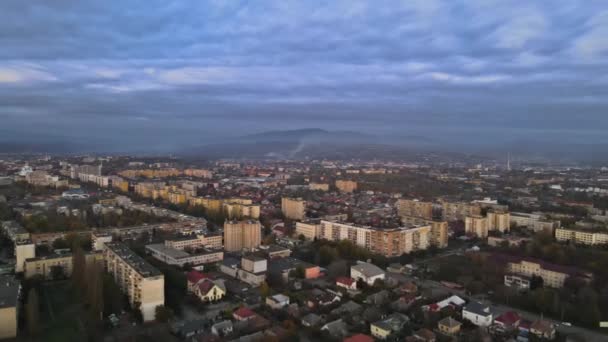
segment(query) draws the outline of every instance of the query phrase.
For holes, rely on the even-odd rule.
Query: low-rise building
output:
[[[449,336],[455,336],[459,334],[462,325],[463,324],[458,321],[448,316],[438,322],[438,330],[443,334]]]
[[[182,267],[187,264],[194,265],[198,265],[218,262],[223,260],[223,251],[219,250],[209,250],[201,248],[192,253],[189,253],[185,251],[168,247],[164,244],[161,243],[157,244],[146,245],[146,251],[155,258],[165,263]]]
[[[562,242],[571,241],[578,244],[591,245],[608,245],[608,231],[590,230],[577,229],[557,228],[555,231],[555,236],[556,240]]]
[[[266,304],[273,309],[281,309],[289,305],[290,303],[290,299],[289,297],[282,294],[278,294],[276,295],[270,296],[266,298]]]
[[[351,266],[351,278],[358,280],[362,280],[369,285],[374,285],[375,281],[385,279],[385,273],[382,269],[377,266],[370,263],[358,261],[355,265]]]
[[[483,327],[487,327],[491,325],[493,321],[493,314],[489,306],[478,302],[472,301],[463,307],[462,314],[463,319],[469,320],[472,324]]]
[[[393,313],[386,318],[380,321],[370,324],[370,331],[372,335],[376,338],[383,340],[387,338],[392,334],[401,331],[405,325],[409,320],[407,316],[399,313]]]

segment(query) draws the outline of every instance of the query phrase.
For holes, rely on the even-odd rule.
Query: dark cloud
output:
[[[522,0],[296,1],[67,1],[32,1],[4,0],[0,5],[0,111],[4,139],[26,139],[48,136],[120,145],[125,148],[145,146],[162,150],[262,130],[319,126],[331,129],[358,129],[395,136],[416,134],[433,135],[442,142],[491,140],[489,144],[530,137],[579,141],[591,138],[605,143],[602,131],[608,128],[605,112],[608,102],[608,5],[603,1],[567,0],[536,2]]]

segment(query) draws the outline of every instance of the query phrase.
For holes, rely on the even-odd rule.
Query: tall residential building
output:
[[[318,219],[316,220],[300,221],[296,222],[295,233],[296,231],[296,236],[300,236],[300,235],[304,236],[307,240],[313,240],[320,237],[320,222]]]
[[[226,221],[224,224],[224,249],[228,252],[235,252],[243,250],[243,249],[250,250],[257,248],[261,243],[261,225],[259,221],[255,220],[233,221]]]
[[[282,197],[281,204],[282,212],[286,218],[296,220],[304,220],[305,217],[306,203],[302,198],[294,198]]]
[[[417,200],[403,199],[399,199],[397,203],[397,207],[399,216],[409,216],[418,217],[426,219],[432,219],[433,215],[433,203],[429,202],[422,202]]]
[[[549,220],[543,215],[539,214],[535,214],[516,212],[510,212],[510,223],[515,225],[519,227],[525,227],[536,232],[543,231],[548,232],[552,234],[555,229],[559,228],[561,224],[560,221],[555,221]]]
[[[164,275],[159,271],[138,255],[133,252],[125,245],[121,243],[106,243],[103,255],[106,269],[112,276],[121,289],[127,296],[132,307],[139,307],[144,321],[151,321],[155,319],[155,314],[156,306],[164,306]]]
[[[487,218],[479,215],[473,216],[467,216],[465,219],[465,231],[467,235],[471,235],[480,238],[487,238],[488,234],[488,225]]]
[[[238,201],[224,201],[223,206],[223,210],[227,215],[229,219],[245,219],[243,218],[259,219],[260,213],[260,205],[248,203],[244,204]]]
[[[2,275],[0,278],[0,339],[5,339],[17,337],[19,299],[21,290],[20,282],[12,276]]]
[[[101,176],[102,172],[102,165],[100,164],[98,165],[70,165],[70,177],[73,179],[79,178],[79,174],[88,174],[97,176]]]
[[[25,263],[26,259],[35,258],[35,245],[31,241],[27,240],[15,241],[15,250],[14,250],[16,262],[15,267],[15,272],[20,273],[24,272]]]
[[[65,276],[71,276],[73,271],[73,255],[69,253],[67,254],[57,254],[41,257],[37,257],[26,259],[24,266],[24,278],[29,279],[35,276],[41,277],[44,279],[51,279],[53,275],[53,269],[59,266]],[[103,258],[102,253],[90,253],[85,255],[85,260],[88,265],[94,263],[101,262]]]
[[[481,207],[478,205],[465,202],[442,202],[442,208],[443,220],[448,221],[464,220],[466,216],[481,215]]]
[[[419,250],[427,249],[431,244],[432,235],[430,225],[413,225],[395,228],[374,228],[367,226],[361,226],[350,223],[337,222],[322,220],[320,227],[319,237],[331,241],[349,240],[356,245],[370,250],[376,253],[384,255],[388,257],[397,256]]]
[[[342,192],[353,192],[357,189],[358,185],[356,181],[348,180],[336,180],[335,184],[337,189]]]
[[[502,233],[509,232],[510,228],[510,213],[505,211],[491,210],[487,212],[487,216],[488,230],[497,230]]]
[[[401,216],[401,220],[404,225],[431,225],[431,245],[440,248],[444,248],[448,246],[448,221],[431,220],[417,217],[409,216]]]

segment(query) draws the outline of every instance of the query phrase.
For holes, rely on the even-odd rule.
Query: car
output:
[[[569,322],[562,322],[561,324],[564,326],[568,326],[569,327],[573,325]]]

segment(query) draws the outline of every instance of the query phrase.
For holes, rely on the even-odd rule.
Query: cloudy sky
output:
[[[232,136],[269,130],[311,127],[363,131],[384,136],[423,136],[445,142],[467,141],[473,144],[522,141],[571,141],[575,143],[608,143],[608,2],[604,0],[483,0],[263,1],[169,1],[2,0],[0,6],[0,141],[87,141],[126,149],[141,146],[166,150]]]

